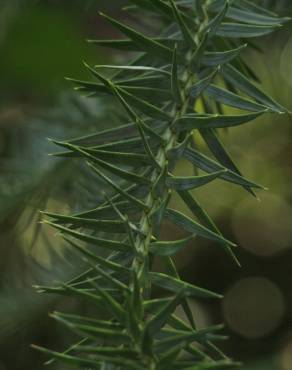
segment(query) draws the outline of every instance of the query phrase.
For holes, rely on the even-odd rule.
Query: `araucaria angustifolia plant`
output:
[[[194,235],[214,241],[227,252],[233,262],[239,264],[233,249],[234,243],[224,238],[196,198],[193,190],[218,178],[240,186],[253,195],[262,187],[243,177],[220,140],[218,133],[221,129],[245,124],[264,114],[285,113],[285,109],[262,91],[257,85],[256,76],[241,56],[250,39],[271,33],[287,20],[247,0],[169,0],[131,0],[131,5],[125,9],[136,15],[138,23],[143,18],[143,29],[160,29],[158,36],[150,36],[106,15],[100,14],[124,35],[125,39],[91,41],[96,45],[135,53],[135,57],[126,65],[102,65],[88,68],[95,78],[96,82],[74,81],[82,93],[112,97],[110,111],[115,110],[121,118],[121,125],[89,136],[56,144],[66,149],[58,156],[77,157],[85,160],[96,176],[108,189],[95,209],[71,215],[48,214],[48,224],[57,229],[68,243],[69,250],[81,254],[88,265],[86,271],[69,282],[52,287],[38,287],[39,291],[73,296],[92,303],[103,319],[54,312],[53,317],[81,337],[81,341],[62,353],[36,347],[56,359],[87,369],[187,370],[233,368],[236,364],[222,354],[213,342],[223,338],[220,325],[198,330],[187,297],[221,299],[221,295],[181,280],[175,265],[174,254],[184,249]],[[189,235],[182,240],[166,241],[160,239],[161,224],[165,219],[184,230]],[[175,176],[174,171],[178,162],[182,158],[190,162],[198,171],[202,170],[206,174],[182,177]],[[193,219],[177,210],[168,207],[174,191],[178,194],[192,213]],[[215,158],[211,158],[200,152],[194,144],[194,131],[198,132]],[[163,273],[153,271],[153,262],[158,257],[164,264]],[[153,298],[154,286],[168,293],[162,298]],[[175,312],[179,305],[187,318],[184,322]]]

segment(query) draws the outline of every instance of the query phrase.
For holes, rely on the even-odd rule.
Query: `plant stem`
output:
[[[162,197],[157,197],[150,190],[145,202],[148,207],[149,211],[142,214],[140,224],[141,234],[147,237],[137,236],[136,243],[136,249],[139,255],[133,259],[133,270],[136,275],[140,289],[141,297],[150,299],[151,293],[151,284],[147,277],[150,267],[149,249],[153,232],[153,225],[149,216],[153,214],[158,208],[162,200],[170,200],[171,190],[164,186]],[[188,62],[181,80],[183,83],[181,94],[182,98],[182,102],[180,106],[176,103],[174,103],[171,114],[174,117],[163,133],[162,137],[164,145],[161,145],[156,156],[156,162],[160,165],[160,170],[155,168],[151,176],[152,185],[156,183],[162,174],[167,174],[168,170],[168,153],[171,149],[175,148],[178,142],[178,134],[172,128],[174,122],[186,113],[190,103],[190,97],[188,91],[194,81],[194,73],[192,65],[193,54],[193,50],[189,50],[186,59]],[[201,33],[208,22],[207,12],[205,12],[205,18],[201,23],[198,31],[195,36],[195,44],[199,45]],[[148,362],[147,366],[151,370],[157,369],[157,362],[155,358],[141,353],[144,358]],[[141,324],[141,328],[145,326],[145,317]],[[159,229],[162,225],[156,225]]]

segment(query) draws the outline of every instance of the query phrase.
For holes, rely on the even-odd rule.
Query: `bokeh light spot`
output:
[[[292,364],[292,341],[289,341],[283,349],[280,355],[279,360],[280,369],[283,370],[291,370]]]
[[[277,286],[268,279],[260,277],[249,277],[241,280],[235,283],[227,292],[223,301],[222,307],[225,320],[230,328],[235,332],[246,338],[254,339],[263,337],[271,333],[281,324],[285,310],[285,304],[283,295]]]
[[[235,209],[232,216],[232,227],[239,245],[256,255],[265,256],[272,256],[285,250],[292,245],[292,208],[284,199],[274,194],[267,193],[261,195],[261,203],[249,197],[243,200]]]

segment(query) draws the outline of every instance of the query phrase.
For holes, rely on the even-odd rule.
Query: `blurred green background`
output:
[[[42,369],[43,357],[28,347],[33,343],[62,350],[74,340],[48,316],[48,312],[58,309],[86,311],[90,308],[70,299],[36,294],[30,286],[68,278],[77,271],[73,259],[62,258],[62,246],[55,233],[39,224],[41,216],[37,210],[64,211],[88,208],[96,202],[100,187],[92,181],[89,173],[81,164],[69,161],[59,161],[47,155],[57,150],[46,138],[68,138],[109,127],[112,123],[99,100],[79,97],[64,76],[90,79],[83,65],[83,61],[93,64],[122,57],[110,51],[95,48],[84,41],[89,38],[115,36],[115,31],[99,18],[96,10],[104,10],[118,15],[120,5],[127,1],[75,0],[0,0],[0,270],[0,370],[13,370]],[[200,200],[228,238],[239,243],[238,255],[242,264],[241,270],[235,266],[217,245],[198,239],[178,256],[177,263],[183,276],[190,281],[226,294],[223,302],[215,304],[193,301],[192,305],[199,327],[224,321],[229,338],[221,347],[233,357],[244,362],[244,370],[292,370],[292,122],[289,116],[272,117],[268,116],[244,127],[222,132],[222,138],[246,177],[268,187],[269,191],[258,193],[258,200],[233,185],[217,181],[196,192]],[[250,51],[244,57],[262,80],[263,88],[283,105],[292,110],[292,27],[291,22],[286,28],[257,42],[264,52]],[[286,15],[292,15],[291,2],[278,1],[274,4]],[[193,170],[182,161],[177,168],[178,174]],[[165,233],[175,235],[177,231],[164,224]],[[49,367],[56,370],[66,370],[64,366],[53,364]],[[200,138],[195,138],[204,151]]]

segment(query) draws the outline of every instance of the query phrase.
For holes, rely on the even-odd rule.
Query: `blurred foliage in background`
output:
[[[69,256],[64,256],[60,240],[50,230],[40,225],[41,216],[37,210],[45,208],[53,212],[68,209],[82,209],[95,204],[96,200],[88,195],[94,193],[99,197],[101,185],[92,180],[85,167],[74,161],[59,161],[47,155],[57,150],[46,138],[62,139],[90,133],[115,124],[114,118],[104,116],[103,101],[83,98],[74,93],[65,76],[77,78],[89,77],[82,64],[84,60],[93,64],[120,57],[86,43],[85,38],[112,37],[111,32],[97,15],[97,9],[115,12],[127,1],[77,0],[0,0],[0,220],[0,370],[13,370],[42,369],[43,358],[29,348],[30,342],[62,350],[72,341],[56,323],[48,318],[48,311],[64,309],[68,311],[89,310],[85,306],[68,299],[39,295],[30,287],[35,283],[42,284],[54,280],[67,279],[81,267]],[[243,266],[241,270],[235,268],[224,254],[212,244],[198,239],[188,250],[180,255],[178,264],[185,279],[227,295],[221,306],[192,302],[200,326],[225,321],[230,340],[225,343],[224,350],[232,356],[245,362],[244,370],[292,370],[292,185],[292,122],[286,116],[277,120],[262,119],[249,126],[222,133],[222,140],[227,143],[242,170],[247,177],[268,187],[270,191],[259,193],[259,202],[231,185],[219,187],[220,181],[209,185],[197,193],[202,201],[208,198],[209,211],[228,238],[237,241],[241,247],[238,253]],[[246,60],[256,72],[267,91],[283,105],[292,110],[292,23],[288,27],[258,44],[263,52],[253,50],[246,53]],[[291,0],[283,1],[262,0],[263,4],[275,6],[279,12],[292,16]],[[182,162],[176,172],[184,173],[187,165]],[[58,364],[51,364],[51,369],[62,370]],[[165,226],[165,233],[177,233]]]

